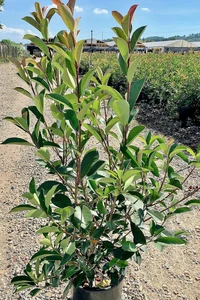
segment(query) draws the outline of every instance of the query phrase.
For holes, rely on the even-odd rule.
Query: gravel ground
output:
[[[27,186],[31,177],[35,177],[38,183],[42,181],[45,175],[43,169],[38,168],[34,162],[35,157],[32,149],[28,147],[10,146],[0,146],[0,231],[1,235],[0,242],[0,300],[29,300],[30,298],[23,292],[19,295],[13,295],[13,288],[10,283],[12,276],[22,274],[22,270],[27,263],[27,259],[31,256],[38,244],[34,234],[39,225],[37,220],[28,220],[24,219],[22,214],[8,214],[9,210],[14,206],[22,202],[21,194],[27,190]],[[148,252],[144,253],[142,266],[138,266],[131,262],[125,280],[123,296],[123,300],[137,300],[141,299],[158,300],[172,299],[200,300],[199,286],[200,282],[200,209],[196,208],[191,212],[172,219],[167,225],[173,229],[187,229],[189,232],[187,246],[165,248],[163,252],[160,252],[152,246],[149,247]],[[10,64],[0,64],[0,99],[1,103],[0,120],[0,142],[9,137],[16,136],[23,137],[21,133],[16,127],[9,123],[2,120],[7,115],[18,116],[21,109],[29,103],[29,99],[20,95],[13,90],[14,87],[23,85],[15,73],[15,68]],[[61,299],[62,290],[58,289],[52,291],[48,291],[44,294],[37,297],[34,299]],[[199,184],[199,174],[195,173],[188,184]],[[183,162],[175,162],[180,169],[184,168]]]

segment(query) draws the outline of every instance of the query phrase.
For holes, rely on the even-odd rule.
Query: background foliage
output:
[[[131,59],[133,60],[140,56],[140,62],[137,71],[134,76],[134,80],[145,77],[146,79],[143,91],[147,99],[166,107],[170,115],[173,116],[179,106],[182,105],[194,104],[200,105],[200,66],[199,61],[200,57],[200,53],[176,54],[171,53],[163,54],[148,53],[144,55],[138,54],[133,54]],[[88,70],[90,60],[92,65],[101,67],[104,72],[108,69],[112,69],[112,74],[109,83],[115,88],[122,93],[125,93],[127,88],[124,76],[117,62],[117,53],[108,54],[98,53],[93,53],[91,58],[91,54],[84,54],[82,62],[82,72],[86,72]]]

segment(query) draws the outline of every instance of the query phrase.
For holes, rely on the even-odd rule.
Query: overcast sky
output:
[[[80,28],[81,30],[80,39],[90,38],[91,30],[93,30],[94,39],[104,39],[112,37],[113,34],[110,28],[116,26],[116,22],[111,15],[112,10],[118,10],[123,14],[127,13],[130,6],[134,4],[139,4],[135,15],[134,27],[136,28],[143,25],[148,25],[143,37],[157,35],[167,37],[174,35],[186,35],[200,32],[200,0],[193,0],[189,1],[181,0],[138,0],[136,3],[131,0],[113,0],[103,0],[99,1],[95,0],[77,0],[75,16],[81,16]],[[3,10],[0,14],[0,21],[4,26],[2,30],[0,30],[0,40],[5,39],[10,39],[17,42],[22,42],[23,35],[26,33],[31,33],[38,34],[37,31],[21,19],[22,17],[27,16],[34,10],[34,0],[5,0],[5,4]],[[54,35],[60,30],[65,29],[65,26],[57,16],[52,18],[52,23],[50,27],[51,34]],[[40,2],[42,6],[52,5],[52,0],[41,0]]]

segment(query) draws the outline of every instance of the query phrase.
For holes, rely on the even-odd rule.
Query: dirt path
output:
[[[189,244],[185,247],[173,247],[167,248],[162,252],[160,252],[152,246],[147,253],[144,254],[144,260],[140,267],[132,263],[127,275],[124,289],[123,300],[129,300],[139,299],[160,300],[171,299],[200,300],[200,209],[198,208],[189,213],[175,218],[169,222],[169,226],[175,229],[187,229],[189,232],[188,240]],[[24,220],[20,214],[14,215],[8,215],[9,210],[15,205],[20,203],[23,199],[19,196],[26,190],[27,184],[33,175],[36,179],[38,183],[42,178],[42,170],[36,168],[34,162],[34,155],[32,149],[28,147],[10,146],[0,146],[0,300],[13,300],[17,299],[26,300],[30,298],[25,294],[14,296],[10,283],[10,279],[13,275],[20,274],[22,269],[26,263],[27,257],[30,257],[33,250],[37,245],[35,240],[34,231],[38,223],[34,220]],[[15,74],[15,68],[10,64],[0,64],[0,101],[1,105],[0,116],[0,142],[9,137],[16,136],[23,137],[21,132],[14,125],[1,120],[7,115],[18,116],[21,109],[29,103],[29,99],[20,95],[13,90],[14,87],[23,84]],[[61,299],[61,293],[58,289],[58,292],[48,293],[48,297],[43,295],[35,299]],[[199,175],[195,174],[191,180],[190,184],[200,184]]]

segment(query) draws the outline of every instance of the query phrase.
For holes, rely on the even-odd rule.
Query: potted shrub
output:
[[[42,34],[42,38],[28,34],[24,37],[34,43],[45,55],[38,61],[28,58],[21,61],[11,59],[18,69],[18,74],[28,86],[27,90],[18,86],[16,90],[30,98],[34,104],[23,109],[20,117],[8,117],[4,119],[13,123],[27,134],[27,140],[15,137],[6,139],[2,144],[19,144],[35,148],[38,163],[49,172],[51,178],[38,185],[32,177],[28,190],[23,196],[26,200],[24,204],[14,207],[11,212],[26,211],[26,218],[38,218],[43,220],[36,234],[40,235],[40,247],[31,258],[24,271],[24,275],[15,276],[12,280],[16,293],[29,288],[33,297],[43,289],[64,285],[63,298],[67,295],[70,289],[74,289],[73,299],[121,299],[121,290],[124,273],[130,258],[134,259],[137,263],[141,263],[141,254],[151,241],[159,249],[168,244],[186,244],[184,232],[169,232],[165,225],[168,218],[176,214],[190,211],[190,205],[200,204],[200,200],[194,198],[200,187],[190,187],[183,190],[187,180],[196,167],[200,167],[200,153],[194,153],[190,148],[168,141],[160,136],[154,136],[141,125],[134,125],[133,121],[136,114],[135,104],[143,86],[144,78],[133,83],[133,78],[139,59],[131,60],[131,53],[145,28],[144,26],[132,31],[132,21],[137,5],[133,5],[125,16],[116,11],[111,12],[120,26],[112,28],[116,35],[114,39],[119,50],[118,61],[127,81],[127,93],[122,95],[108,84],[110,72],[103,73],[100,68],[91,69],[80,78],[79,71],[84,41],[77,41],[79,19],[74,19],[73,15],[75,0],[70,0],[66,6],[58,0],[53,0],[57,7],[48,11],[37,3],[31,17],[23,18]],[[53,41],[49,41],[48,24],[55,13],[59,15],[67,27],[67,31],[63,30],[58,33]],[[183,159],[190,169],[187,177],[183,178],[172,164],[175,159]],[[140,142],[134,143],[139,136]]]

